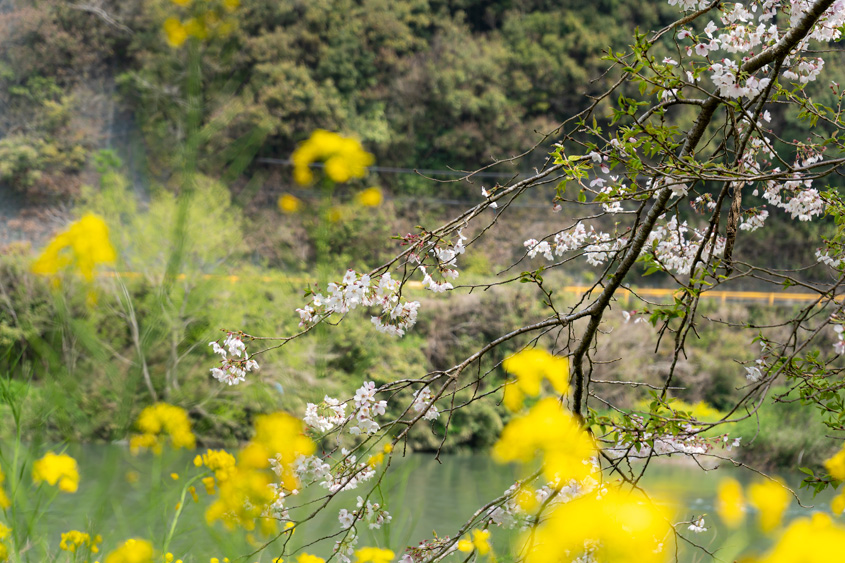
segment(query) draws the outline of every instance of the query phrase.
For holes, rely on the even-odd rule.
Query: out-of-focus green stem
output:
[[[173,239],[173,247],[168,262],[163,285],[163,290],[167,292],[177,277],[182,264],[185,247],[185,239],[190,203],[195,187],[195,178],[199,146],[199,126],[202,112],[201,71],[201,42],[195,38],[191,38],[188,45],[187,81],[186,88],[187,99],[186,126],[186,140],[182,156],[182,174],[177,215],[174,226]]]

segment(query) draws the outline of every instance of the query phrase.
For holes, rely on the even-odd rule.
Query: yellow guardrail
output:
[[[771,305],[776,302],[806,302],[818,299],[818,294],[797,292],[769,292],[718,290],[712,290],[701,293],[701,298],[708,299],[718,299],[723,302],[732,301],[759,301],[766,302]],[[650,297],[670,297],[679,292],[679,289],[644,287],[631,288],[618,288],[615,295],[625,298]],[[305,276],[290,276],[282,274],[274,275],[249,276],[249,280],[257,280],[267,283],[278,282],[301,283],[313,283],[318,281],[314,278]],[[576,294],[583,294],[599,288],[591,286],[571,285],[562,287],[558,291]],[[240,282],[243,277],[238,275],[201,274],[201,279],[218,279],[227,280],[232,284]],[[138,278],[144,275],[138,272],[100,272],[100,277],[117,277]],[[421,281],[409,281],[404,285],[412,289],[424,289]],[[179,274],[176,279],[186,279],[186,274]],[[835,300],[841,302],[845,296],[837,296]]]

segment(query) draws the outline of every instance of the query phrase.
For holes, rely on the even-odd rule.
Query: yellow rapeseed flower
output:
[[[298,488],[298,482],[293,471],[293,464],[298,457],[312,455],[315,450],[315,443],[304,434],[305,427],[303,422],[292,416],[282,412],[257,416],[255,423],[255,434],[251,443],[261,446],[265,450],[266,458],[277,457],[282,467],[282,483],[289,491]]]
[[[388,563],[395,557],[395,553],[391,550],[387,549],[382,549],[375,547],[364,547],[355,551],[356,563],[365,563],[369,562],[376,563]]]
[[[149,448],[158,455],[161,451],[161,442],[159,438],[164,434],[170,437],[172,446],[176,449],[180,448],[191,449],[195,447],[195,437],[192,432],[188,415],[184,409],[166,403],[160,402],[143,409],[136,421],[136,427],[141,431],[141,435],[135,435],[130,438],[130,448],[134,454],[143,449]]]
[[[527,532],[521,537],[522,550],[526,550],[525,563],[543,563],[551,561],[570,561],[582,555],[586,546],[596,547],[590,559],[598,561],[635,561],[639,563],[654,563],[666,561],[666,554],[662,552],[660,544],[671,535],[670,516],[666,509],[652,501],[640,498],[615,488],[609,488],[604,495],[589,494],[555,506],[533,532]]]
[[[138,538],[132,538],[125,542],[116,549],[108,554],[104,563],[152,563],[154,554],[153,546],[149,541]]]
[[[303,553],[297,559],[297,563],[325,563],[325,560],[321,558],[311,554]]]
[[[311,164],[320,161],[324,162],[326,176],[335,183],[344,183],[353,178],[361,178],[365,176],[367,167],[373,164],[374,160],[373,155],[363,150],[361,144],[355,139],[342,136],[336,133],[323,130],[315,130],[309,139],[299,145],[292,155],[294,167],[294,180],[301,185],[308,185],[314,182],[314,175],[310,168]]]
[[[209,469],[215,472],[215,480],[222,482],[228,480],[232,471],[235,467],[236,461],[234,457],[224,450],[214,450],[208,449],[206,453],[196,457],[194,462],[196,466],[204,465]],[[201,462],[197,465],[197,459]]]
[[[839,452],[829,459],[824,462],[825,467],[833,478],[840,481],[845,481],[845,446]]]
[[[531,462],[539,453],[543,456],[545,477],[551,482],[557,477],[564,480],[573,479],[582,479],[592,474],[594,469],[590,460],[597,455],[597,450],[594,442],[588,433],[584,431],[576,419],[562,407],[555,398],[546,398],[537,403],[527,414],[512,419],[504,428],[499,439],[493,447],[492,456],[498,463],[506,463],[516,461],[523,463]]]
[[[68,267],[72,267],[88,281],[93,280],[94,270],[98,265],[113,263],[116,259],[116,253],[110,242],[108,227],[101,218],[93,214],[86,214],[78,221],[71,224],[67,230],[54,237],[33,264],[32,271],[37,274],[48,276],[54,276]]]
[[[302,201],[294,196],[288,194],[284,194],[278,198],[278,206],[280,210],[284,213],[289,214],[295,213],[301,209],[302,205]]]
[[[784,485],[775,481],[767,481],[759,483],[755,483],[750,486],[748,490],[749,503],[759,511],[759,520],[761,529],[767,533],[772,531],[780,525],[782,517],[790,502],[790,495]]]
[[[486,555],[491,552],[491,547],[489,541],[490,534],[489,530],[472,530],[472,540],[465,538],[458,541],[457,548],[460,551],[469,553],[477,549],[478,554],[482,556]]]
[[[169,17],[163,24],[163,29],[167,42],[171,47],[176,48],[180,47],[184,44],[188,37],[188,33],[185,27],[177,17]]]
[[[368,188],[357,194],[356,201],[361,205],[367,207],[378,207],[383,201],[383,197],[382,190],[376,186]]]
[[[79,480],[78,466],[75,459],[65,454],[56,454],[49,452],[33,464],[32,478],[37,483],[44,481],[51,485],[58,485],[60,491],[71,493],[77,492]]]
[[[725,478],[720,483],[717,490],[716,509],[720,517],[725,524],[732,528],[738,527],[744,519],[745,511],[745,503],[742,488],[739,482],[731,478]]]
[[[825,563],[842,560],[842,549],[845,544],[845,526],[836,524],[826,513],[815,513],[809,518],[798,518],[791,523],[780,537],[776,545],[766,556],[752,561],[756,563]]]
[[[569,363],[568,358],[555,356],[541,349],[528,349],[517,353],[505,360],[502,365],[505,370],[516,377],[516,381],[507,384],[504,391],[504,403],[510,410],[515,412],[522,408],[523,401],[525,396],[537,397],[540,393],[543,379],[548,380],[556,392],[562,395],[566,393],[569,387]]]
[[[61,534],[60,548],[65,551],[76,552],[77,548],[84,545],[89,547],[90,553],[98,553],[99,551],[97,544],[102,542],[102,538],[99,534],[92,539],[89,534],[76,530],[72,530]]]

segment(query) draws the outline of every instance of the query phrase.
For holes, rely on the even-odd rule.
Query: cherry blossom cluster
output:
[[[321,318],[335,313],[342,315],[360,306],[367,307],[381,307],[382,311],[379,316],[373,316],[371,320],[378,330],[385,333],[401,336],[416,323],[419,302],[403,302],[399,295],[400,285],[399,280],[394,280],[389,273],[383,274],[376,283],[366,274],[360,274],[352,270],[348,270],[341,283],[329,283],[327,287],[328,296],[319,293],[313,294],[310,303],[296,310],[300,317],[300,327],[310,327]]]
[[[845,354],[845,333],[845,327],[841,324],[835,324],[834,327],[834,331],[837,335],[837,339],[834,345],[834,350],[837,355]]]
[[[464,243],[467,238],[462,234],[462,230],[457,230],[457,241],[453,244],[442,244],[440,243],[433,245],[429,252],[433,257],[436,263],[436,268],[444,280],[459,278],[459,272],[457,268],[457,257],[465,252],[466,249]],[[453,289],[453,285],[447,281],[437,282],[427,271],[420,258],[417,254],[411,254],[411,261],[421,264],[418,266],[424,277],[422,283],[423,287],[435,293],[441,293]],[[491,206],[496,206],[494,202]]]
[[[427,386],[421,389],[413,392],[413,399],[412,408],[415,413],[419,413],[424,412],[422,419],[431,421],[436,420],[439,416],[439,412],[436,406],[432,404],[432,397],[430,389]]]
[[[595,266],[603,264],[626,244],[627,240],[623,238],[613,239],[608,233],[598,232],[591,226],[589,232],[580,221],[571,228],[555,235],[552,245],[547,241],[538,241],[534,239],[526,240],[523,244],[528,251],[528,257],[533,258],[540,254],[550,261],[554,260],[554,255],[560,256],[571,250],[583,249],[586,262]]]
[[[359,485],[368,481],[374,477],[376,473],[374,468],[364,462],[358,462],[357,456],[351,453],[348,449],[341,448],[341,459],[330,471],[323,474],[323,480],[318,484],[332,493],[357,489]]]
[[[321,433],[327,432],[342,424],[346,419],[345,408],[346,410],[346,404],[328,396],[324,396],[323,402],[319,405],[307,402],[305,414],[303,420],[305,424]]]
[[[644,432],[640,433],[639,449],[635,448],[630,443],[618,442],[608,447],[603,448],[603,452],[610,457],[617,458],[624,456],[630,458],[648,458],[652,456],[671,456],[675,454],[679,454],[691,456],[708,453],[719,441],[728,451],[740,445],[740,439],[731,440],[727,435],[713,438],[705,438],[700,435],[700,428],[688,423],[682,425],[680,434],[657,434],[653,432]],[[634,415],[631,420],[642,422],[642,417]]]
[[[355,416],[356,425],[351,427],[349,431],[352,435],[366,434],[370,435],[375,433],[380,429],[380,425],[374,420],[374,416],[384,415],[387,404],[385,400],[375,400],[376,389],[373,381],[367,381],[356,392],[354,399],[354,404],[356,409]]]
[[[756,359],[754,365],[745,367],[746,374],[746,378],[749,382],[754,383],[758,382],[763,378],[768,367],[765,363],[763,359]]]
[[[772,45],[782,38],[776,22],[772,21],[780,8],[788,11],[793,25],[804,15],[811,5],[810,0],[791,0],[787,7],[782,0],[765,0],[746,3],[726,3],[722,5],[720,18],[722,29],[713,21],[709,21],[704,29],[704,35],[696,35],[687,29],[682,29],[676,37],[681,41],[690,38],[692,43],[684,46],[687,56],[696,55],[710,59],[710,55],[717,51],[745,55]],[[740,76],[739,62],[724,58],[710,64],[711,79],[718,88],[721,96],[729,98],[752,97],[763,91],[774,77]],[[795,53],[800,53],[807,49],[810,39],[826,42],[839,40],[845,19],[845,0],[840,0],[828,9],[807,37],[796,46]],[[816,57],[808,58],[794,54],[785,59],[782,65],[782,75],[785,80],[806,84],[816,79],[822,70],[824,63],[823,59]],[[669,0],[669,5],[677,5],[686,11],[700,9],[710,4],[706,1],[690,0]],[[663,101],[675,98],[679,95],[678,89],[670,88],[661,93]],[[666,58],[664,64],[676,66],[678,61]],[[687,72],[688,81],[693,84],[696,80],[692,72]],[[768,66],[763,68],[762,73],[769,72]]]
[[[657,225],[649,235],[644,250],[648,248],[659,263],[668,271],[672,271],[682,275],[690,274],[692,266],[702,244],[706,245],[701,254],[701,260],[706,263],[712,256],[719,256],[723,254],[725,246],[725,241],[723,237],[715,237],[705,240],[706,232],[695,228],[690,229],[686,222],[678,223],[677,216],[673,216],[665,225]],[[692,233],[692,237],[687,239],[687,233]]]
[[[702,533],[708,531],[705,525],[704,516],[700,516],[699,518],[693,520],[688,527],[688,530],[694,533]]]
[[[246,347],[239,333],[228,332],[222,347],[217,340],[209,343],[215,353],[221,356],[221,366],[210,370],[213,377],[224,384],[234,385],[246,380],[247,373],[258,370],[259,366],[255,360],[250,358],[246,351]]]
[[[818,262],[826,265],[833,268],[837,268],[841,267],[843,262],[843,258],[841,254],[837,254],[836,256],[831,256],[832,249],[818,249],[815,251],[815,255]]]
[[[365,522],[370,530],[378,529],[392,521],[392,516],[377,503],[372,503],[358,495],[356,509],[350,511],[344,508],[339,511],[338,520],[342,529],[350,531],[344,537],[336,542],[333,550],[338,560],[342,563],[351,563],[354,550],[358,543],[358,534],[354,524],[358,521]]]

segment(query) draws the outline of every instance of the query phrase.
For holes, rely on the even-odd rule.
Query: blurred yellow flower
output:
[[[488,554],[492,550],[489,541],[490,534],[489,530],[472,530],[472,540],[467,539],[465,538],[458,541],[457,548],[460,551],[469,553],[477,549],[478,554],[483,556]]]
[[[94,274],[94,269],[101,264],[112,264],[116,259],[116,253],[109,240],[108,228],[103,219],[93,214],[86,214],[79,220],[71,224],[65,232],[59,234],[49,242],[47,246],[33,264],[32,269],[35,274],[54,276],[60,271],[72,266],[87,280],[92,281]]]
[[[366,207],[378,207],[383,201],[383,197],[382,190],[376,186],[368,188],[357,194],[356,199],[359,204]]]
[[[33,464],[32,478],[37,483],[45,481],[52,486],[58,484],[59,490],[64,492],[73,493],[77,491],[79,482],[78,466],[75,459],[65,454],[56,454],[49,452]]]
[[[195,18],[189,18],[184,24],[184,29],[187,35],[195,37],[199,39],[205,39],[208,35],[206,26],[204,20],[199,20]]]
[[[388,563],[395,557],[395,553],[391,550],[387,549],[382,549],[375,547],[364,547],[355,551],[356,563],[365,563],[369,562],[376,563]]]
[[[231,12],[235,11],[240,5],[240,0],[224,0],[223,4],[226,11]]]
[[[318,129],[313,132],[310,138],[298,146],[292,156],[294,167],[294,180],[301,185],[310,185],[315,179],[310,167],[312,163],[320,161],[324,162],[326,176],[335,183],[344,183],[353,178],[363,178],[366,174],[366,168],[374,162],[373,155],[363,150],[361,144],[355,139],[344,137],[336,133]]]
[[[640,498],[615,488],[609,488],[604,495],[589,494],[555,506],[534,531],[527,532],[521,537],[522,549],[526,550],[525,563],[544,563],[554,561],[571,561],[583,555],[586,547],[592,547],[590,560],[600,561],[650,563],[664,562],[668,558],[662,551],[662,542],[672,534],[668,510],[655,502]]]
[[[325,563],[325,560],[321,558],[311,554],[303,553],[297,559],[297,563]]]
[[[170,437],[173,448],[193,449],[195,445],[195,437],[192,432],[188,415],[184,409],[166,403],[160,402],[143,409],[136,421],[136,427],[141,431],[141,435],[135,435],[130,438],[130,449],[134,454],[143,449],[150,449],[158,456],[162,450],[161,435],[165,433]]]
[[[137,538],[127,540],[116,549],[108,554],[104,563],[152,563],[154,552],[152,544],[148,541]]]
[[[843,546],[845,546],[845,527],[835,524],[828,514],[816,513],[809,518],[798,518],[791,523],[780,537],[777,543],[770,553],[763,557],[752,561],[756,563],[825,563],[842,560]]]
[[[284,194],[278,198],[278,206],[280,210],[284,213],[289,214],[294,213],[300,210],[303,204],[301,200],[289,194]]]
[[[342,219],[343,215],[341,209],[337,207],[332,207],[327,214],[327,220],[332,223],[337,223]]]
[[[560,478],[565,481],[569,479],[582,479],[591,475],[595,470],[591,461],[597,454],[596,446],[589,434],[583,430],[576,419],[562,407],[555,398],[546,398],[537,403],[527,414],[512,419],[504,428],[499,439],[493,446],[492,458],[501,464],[516,461],[524,463],[532,461],[538,453],[543,455],[545,477],[550,481]]]
[[[8,509],[11,505],[10,499],[8,497],[3,486],[3,482],[5,481],[5,475],[2,470],[0,467],[0,509]]]
[[[239,526],[248,531],[254,530],[257,522],[260,531],[266,535],[277,534],[276,520],[261,517],[269,505],[276,501],[276,490],[270,485],[278,482],[280,476],[282,486],[288,490],[299,488],[299,483],[293,470],[294,461],[301,455],[310,455],[315,451],[315,445],[304,433],[304,424],[299,420],[285,413],[257,416],[255,424],[255,436],[239,453],[237,461],[225,451],[209,450],[198,460],[218,475],[219,496],[206,510],[206,520],[210,524],[221,520],[229,530]],[[210,494],[214,493],[215,477],[207,477],[202,480]],[[269,459],[274,459],[279,478],[271,470]]]
[[[569,385],[569,363],[568,358],[555,356],[541,349],[528,349],[517,353],[505,360],[502,365],[505,370],[516,377],[516,381],[508,383],[504,390],[504,403],[512,411],[516,411],[522,408],[524,397],[528,396],[537,397],[540,393],[543,378],[549,381],[556,392],[562,395],[568,391]]]
[[[183,45],[187,39],[188,33],[185,27],[178,18],[170,17],[163,24],[163,29],[168,44],[172,47],[177,48]]]
[[[185,6],[189,4],[192,0],[170,0],[175,4],[181,6]]]
[[[221,482],[228,480],[236,464],[235,458],[230,454],[224,450],[214,450],[208,449],[206,453],[196,457],[194,462],[198,467],[204,465],[209,469],[215,472],[215,478]],[[197,465],[197,459],[201,460]]]
[[[742,488],[739,482],[731,478],[725,478],[720,483],[717,490],[716,509],[720,517],[725,524],[732,528],[738,527],[744,519],[745,511],[745,503]]]
[[[824,462],[825,467],[833,478],[840,481],[845,481],[845,446],[839,452],[829,459]]]
[[[749,503],[759,511],[759,520],[761,529],[767,533],[772,531],[780,525],[782,517],[790,502],[790,495],[786,488],[781,483],[774,481],[767,481],[759,483],[755,483],[750,486],[748,490]]]

